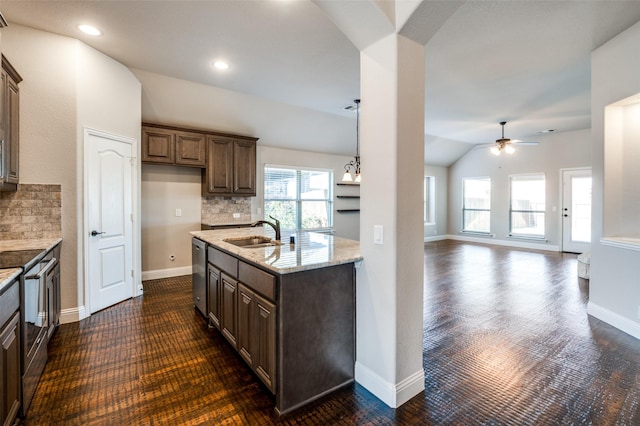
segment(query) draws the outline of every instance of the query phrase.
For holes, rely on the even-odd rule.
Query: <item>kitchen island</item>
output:
[[[353,382],[355,358],[355,265],[362,260],[359,251],[359,242],[324,234],[303,232],[283,235],[283,245],[268,240],[275,237],[271,229],[255,228],[240,228],[190,232],[194,238],[206,243],[207,252],[205,269],[207,277],[207,316],[211,325],[218,329],[276,398],[276,411],[282,415],[338,388]],[[248,237],[268,237],[262,243],[250,248],[237,246],[238,241]],[[294,244],[289,243],[291,235],[295,240]]]

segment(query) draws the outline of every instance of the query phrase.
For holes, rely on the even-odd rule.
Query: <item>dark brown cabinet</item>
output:
[[[220,271],[209,263],[208,268],[208,276],[207,280],[208,284],[208,317],[212,325],[219,329],[220,329],[220,290],[221,286]]]
[[[169,127],[165,127],[157,125],[143,124],[142,131],[142,162],[169,165],[186,166],[202,168],[206,166],[206,136],[201,133],[184,131]]]
[[[275,343],[276,311],[275,304],[270,302],[243,284],[239,282],[237,308],[238,318],[237,347],[238,351],[247,364],[252,368],[270,391],[275,392],[275,366],[276,352]]]
[[[227,136],[212,135],[208,137],[207,166],[203,173],[203,196],[256,196],[256,139]]]
[[[0,190],[15,191],[19,182],[19,89],[18,84],[23,80],[6,58],[2,54],[2,66],[0,88],[0,134]]]
[[[254,294],[254,301],[251,318],[253,319],[252,329],[255,340],[252,349],[253,369],[263,382],[271,391],[275,393],[276,351],[276,305],[257,294]]]
[[[2,309],[0,313],[0,389],[1,393],[0,404],[0,421],[4,425],[13,424],[21,406],[21,381],[20,326],[19,297],[19,280],[15,280],[13,284],[9,284],[6,289],[0,297],[0,305]]]
[[[237,348],[237,326],[236,303],[236,297],[238,284],[236,280],[221,272],[221,315],[220,328],[223,335],[231,344],[235,348]]]
[[[60,267],[59,262],[47,274],[46,279],[48,316],[48,325],[47,332],[49,341],[59,325],[59,322],[61,310],[60,287]]]

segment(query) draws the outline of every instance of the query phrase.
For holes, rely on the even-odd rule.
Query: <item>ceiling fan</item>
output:
[[[496,140],[495,143],[478,145],[478,147],[491,147],[491,152],[495,155],[500,155],[503,151],[509,154],[513,154],[515,150],[514,144],[521,145],[538,145],[538,142],[525,142],[518,140],[513,140],[504,137],[504,127],[507,123],[505,120],[499,123],[502,127],[502,134],[501,138]]]

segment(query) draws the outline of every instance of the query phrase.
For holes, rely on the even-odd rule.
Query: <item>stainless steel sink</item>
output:
[[[246,237],[238,237],[223,239],[223,241],[236,246],[244,248],[256,248],[280,245],[280,242],[267,237],[261,236],[248,236]]]

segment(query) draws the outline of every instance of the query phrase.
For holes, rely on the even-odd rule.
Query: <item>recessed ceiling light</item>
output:
[[[227,62],[221,61],[214,61],[212,65],[215,68],[221,70],[225,70],[229,68],[229,64]]]
[[[102,32],[96,28],[90,25],[84,24],[82,24],[77,26],[78,29],[84,33],[90,35],[94,36],[98,36],[102,35]]]

